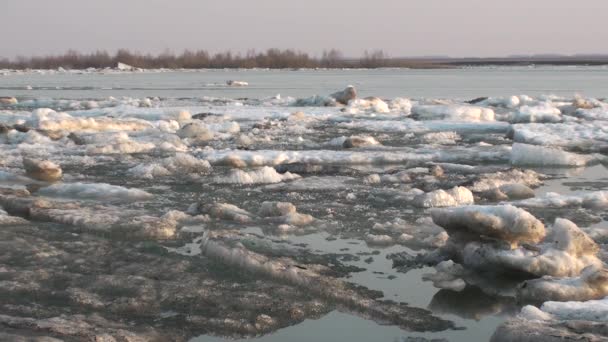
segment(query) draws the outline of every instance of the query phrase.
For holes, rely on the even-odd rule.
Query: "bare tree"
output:
[[[98,51],[88,54],[83,54],[73,50],[68,50],[65,54],[37,57],[28,57],[20,56],[14,59],[0,58],[0,68],[7,69],[55,69],[60,67],[70,69],[102,68],[115,67],[119,62],[141,68],[186,68],[190,69],[213,68],[271,68],[275,69],[288,68],[346,68],[411,67],[425,67],[433,63],[407,60],[392,59],[382,50],[365,51],[363,56],[359,59],[349,60],[337,49],[325,50],[320,58],[312,57],[307,53],[291,49],[269,49],[264,52],[249,50],[243,55],[229,51],[220,52],[212,55],[204,50],[193,51],[185,49],[179,56],[167,49],[158,55],[144,54],[120,48],[113,56],[105,51]]]

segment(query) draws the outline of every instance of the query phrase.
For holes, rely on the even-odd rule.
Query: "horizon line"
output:
[[[429,60],[458,60],[501,59],[542,58],[608,58],[608,52],[586,52],[573,54],[565,53],[548,52],[536,53],[512,53],[504,55],[490,55],[486,56],[472,55],[457,56],[446,54],[398,55],[400,56],[392,56],[383,49],[374,49],[364,50],[359,56],[345,55],[338,49],[325,49],[320,53],[312,53],[307,51],[290,48],[249,49],[245,51],[228,49],[216,51],[198,48],[197,49],[187,48],[177,50],[169,49],[159,52],[143,51],[126,48],[118,48],[110,50],[106,49],[101,49],[85,51],[69,48],[62,52],[23,55],[25,54],[20,54],[9,57],[4,55],[0,55],[0,60],[6,60],[13,61],[23,58],[31,59],[38,58],[50,58],[63,56],[74,53],[80,56],[84,56],[99,53],[106,53],[111,55],[115,55],[121,51],[126,51],[132,54],[146,56],[159,57],[163,55],[168,54],[179,56],[187,52],[206,52],[211,56],[229,53],[236,57],[246,57],[250,54],[264,54],[271,50],[286,51],[291,51],[300,54],[305,54],[312,58],[322,58],[325,53],[337,52],[339,54],[338,59],[347,60],[351,60],[364,58],[368,54],[381,53],[384,59]]]

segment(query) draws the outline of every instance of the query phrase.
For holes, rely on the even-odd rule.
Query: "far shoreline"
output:
[[[527,67],[531,68],[550,67],[608,67],[608,62],[597,63],[575,62],[569,62],[557,63],[550,61],[544,62],[525,63],[519,62],[479,62],[475,63],[455,62],[448,64],[440,64],[421,67],[370,67],[366,68],[356,67],[326,68],[262,68],[258,67],[244,68],[151,68],[135,68],[132,70],[123,70],[108,67],[102,68],[91,67],[82,69],[64,67],[43,69],[38,68],[34,69],[30,68],[17,69],[13,68],[0,68],[0,76],[17,73],[53,72],[58,73],[141,73],[164,72],[201,72],[224,71],[328,71],[366,71],[375,70],[379,71],[386,70],[458,70],[492,68],[515,68],[519,67],[523,68]]]
[[[306,53],[294,50],[270,49],[262,53],[249,52],[244,55],[230,51],[212,54],[204,50],[194,51],[187,50],[180,54],[166,53],[156,55],[133,52],[122,49],[113,54],[103,51],[85,54],[74,51],[69,51],[61,55],[35,56],[27,57],[21,56],[14,59],[0,58],[0,70],[110,70],[129,71],[152,70],[254,70],[258,69],[289,70],[324,70],[411,69],[448,69],[474,67],[527,66],[608,66],[608,55],[600,54],[554,55],[550,54],[497,57],[460,57],[438,56],[404,57],[390,57],[381,50],[366,52],[359,58],[344,57],[338,50],[325,51],[321,57],[312,56]]]

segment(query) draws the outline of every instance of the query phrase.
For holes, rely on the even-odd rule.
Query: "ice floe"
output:
[[[23,161],[24,168],[28,176],[38,180],[45,181],[59,181],[62,177],[62,170],[59,165],[47,160],[42,161],[26,158],[24,158]]]
[[[194,213],[206,214],[212,217],[225,220],[234,221],[241,223],[246,223],[252,221],[254,217],[254,215],[245,210],[238,207],[232,204],[226,203],[215,203],[202,206],[198,203],[191,206],[190,205],[189,212]]]
[[[132,175],[138,177],[149,179],[174,175],[190,175],[207,173],[211,171],[211,165],[205,160],[198,159],[191,155],[183,153],[177,153],[175,156],[162,159],[157,162],[138,164],[127,171]]]
[[[493,110],[488,108],[472,106],[450,105],[416,105],[418,106],[413,106],[411,110],[412,116],[416,117],[422,120],[445,120],[468,121],[495,121],[495,114]]]
[[[424,208],[443,207],[449,207],[465,205],[470,205],[474,203],[473,193],[468,189],[464,187],[455,187],[448,190],[437,190],[414,197],[413,202],[415,206]]]
[[[344,89],[344,90],[331,94],[330,97],[334,99],[337,102],[341,104],[345,105],[349,103],[349,101],[355,100],[357,97],[357,92],[354,86],[350,85],[349,86]]]
[[[19,102],[18,101],[15,97],[10,97],[2,96],[4,97],[0,97],[0,105],[8,106],[9,105],[15,105]]]
[[[562,121],[561,111],[557,108],[548,103],[544,103],[536,106],[524,106],[520,107],[518,111],[513,114],[511,121],[516,123],[527,122],[533,122],[554,123]]]
[[[369,97],[362,99],[354,99],[349,101],[347,106],[344,111],[351,114],[368,113],[389,113],[391,110],[386,102],[379,98],[375,97]],[[396,109],[399,110],[398,106]]]
[[[521,341],[552,341],[575,340],[603,341],[608,339],[608,334],[605,323],[608,319],[608,298],[598,300],[559,302],[550,301],[545,303],[539,308],[532,306],[526,306],[522,309],[520,314],[498,327],[491,339],[492,342]]]
[[[517,205],[534,208],[555,208],[580,207],[594,209],[603,209],[608,208],[608,191],[597,191],[595,192],[591,192],[578,194],[564,195],[552,192],[547,193],[541,197],[527,199],[517,202]]]
[[[26,224],[29,222],[28,221],[20,217],[13,216],[9,215],[5,210],[0,209],[0,226],[7,225],[15,225]]]
[[[424,277],[434,282],[436,287],[458,291],[462,291],[466,285],[481,286],[484,291],[495,292],[483,277],[510,276],[531,278],[520,283],[514,291],[507,291],[506,294],[524,302],[541,302],[549,300],[585,300],[602,298],[608,294],[608,278],[602,262],[598,257],[600,248],[587,234],[571,221],[559,218],[548,228],[526,211],[510,206],[483,207],[478,205],[459,208],[445,209],[436,209],[431,212],[434,222],[445,229],[449,237],[441,249],[446,255],[447,260],[437,265],[435,274],[430,274]],[[428,260],[437,256],[431,253],[427,255]],[[478,274],[487,274],[480,278]]]
[[[250,83],[243,81],[229,80],[225,83],[229,86],[238,87],[242,87],[250,85],[248,84]]]
[[[519,143],[514,143],[512,148],[510,161],[512,165],[525,166],[555,166],[574,167],[587,165],[595,160],[594,156],[575,154],[576,153],[567,152],[557,148],[553,148],[523,144]]]
[[[279,183],[288,180],[292,180],[300,178],[299,175],[288,172],[281,174],[271,167],[265,166],[264,167],[248,171],[238,169],[234,169],[230,171],[229,175],[222,177],[216,177],[215,182],[219,184],[242,184],[246,185],[255,184],[264,184]]]
[[[438,264],[435,268],[437,272],[433,274],[427,274],[423,275],[423,280],[432,281],[434,286],[438,288],[452,290],[458,292],[462,291],[466,287],[466,283],[461,277],[462,273],[464,272],[464,268],[460,265],[455,263],[451,260],[447,260],[449,261],[444,261]]]
[[[434,222],[445,229],[449,233],[471,233],[493,237],[506,241],[515,246],[522,242],[536,243],[541,241],[545,236],[545,227],[541,222],[529,213],[523,210],[510,205],[503,206],[470,206],[448,209],[436,209],[432,211],[432,217]]]
[[[352,136],[347,138],[346,138],[342,144],[343,148],[353,148],[360,147],[373,146],[380,145],[380,144],[375,138],[368,136]]]
[[[575,122],[548,124],[541,124],[537,123],[512,125],[511,134],[515,142],[538,145],[552,146],[556,146],[584,151],[596,152],[605,149],[608,145],[608,122],[604,121],[595,121],[591,122]]]
[[[517,296],[521,301],[528,302],[561,301],[584,301],[603,298],[608,296],[608,270],[599,268],[596,266],[589,266],[583,269],[580,276],[563,278],[550,277],[546,277],[525,281],[519,286]]]
[[[494,269],[517,271],[538,276],[569,277],[579,275],[587,266],[599,266],[602,262],[596,257],[597,252],[596,248],[583,251],[572,250],[566,242],[580,236],[587,236],[577,226],[566,220],[557,220],[552,231],[542,243],[536,247],[525,245],[512,249],[505,249],[496,244],[477,242],[467,244],[463,252],[463,260],[465,265],[473,268],[489,270]],[[554,234],[553,231],[562,229],[562,234]]]
[[[51,197],[58,197],[79,199],[100,200],[111,200],[125,201],[148,200],[154,197],[153,195],[140,189],[131,189],[119,186],[101,183],[60,183],[51,185],[43,188],[38,191],[38,194]]]

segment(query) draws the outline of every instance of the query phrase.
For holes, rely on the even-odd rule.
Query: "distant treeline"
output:
[[[60,67],[67,69],[110,68],[116,67],[119,62],[127,64],[137,68],[150,69],[164,68],[175,69],[183,68],[190,69],[257,68],[270,68],[274,69],[297,68],[378,68],[389,67],[420,68],[439,67],[436,63],[430,61],[390,58],[383,50],[367,51],[359,58],[345,58],[341,52],[334,49],[323,52],[322,57],[313,57],[306,53],[289,49],[270,49],[264,52],[249,51],[245,54],[234,53],[230,51],[212,54],[204,50],[194,51],[187,50],[180,54],[165,52],[157,55],[137,53],[122,49],[113,54],[103,51],[86,54],[71,50],[63,54],[37,57],[18,57],[14,59],[0,59],[0,69],[56,69]]]

